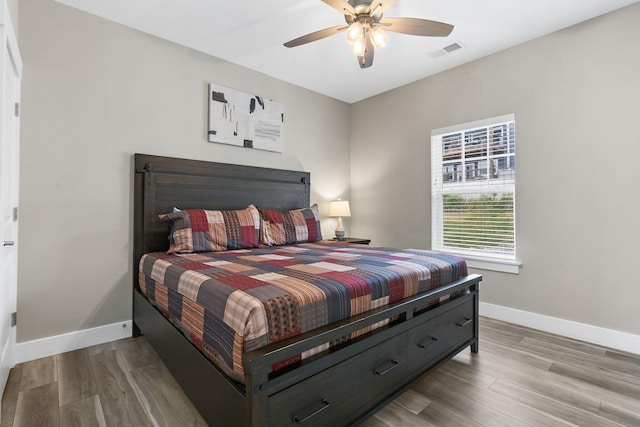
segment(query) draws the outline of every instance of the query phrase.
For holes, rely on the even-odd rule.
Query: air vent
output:
[[[435,59],[445,56],[457,50],[461,49],[466,46],[459,41],[455,42],[442,48],[440,48],[432,52],[431,52],[430,56]]]
[[[462,48],[462,46],[460,43],[456,42],[454,43],[449,45],[443,48],[443,49],[446,53],[450,53],[454,51]]]

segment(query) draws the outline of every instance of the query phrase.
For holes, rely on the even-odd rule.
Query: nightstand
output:
[[[337,238],[330,239],[331,241],[335,241],[347,243],[362,244],[367,245],[372,241],[369,239],[350,237],[346,237],[342,240],[338,240]]]

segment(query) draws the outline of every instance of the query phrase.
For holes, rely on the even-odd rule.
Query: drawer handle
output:
[[[329,408],[330,404],[326,399],[322,399],[322,406],[313,412],[304,417],[300,418],[297,416],[293,416],[293,421],[297,423],[297,424],[301,424],[307,421],[311,418],[317,415],[328,408]]]
[[[382,376],[386,374],[398,366],[399,362],[395,361],[396,360],[391,360],[390,365],[385,369],[381,371],[378,369],[377,369],[374,371],[376,375]]]
[[[434,337],[430,337],[428,340],[428,341],[418,344],[418,347],[422,349],[424,349],[438,341],[438,338]]]
[[[15,242],[13,241],[4,241],[3,244],[3,246],[14,246]]]
[[[460,322],[458,322],[455,324],[459,327],[462,327],[467,325],[468,324],[472,322],[472,319],[470,318],[465,318],[464,321]]]

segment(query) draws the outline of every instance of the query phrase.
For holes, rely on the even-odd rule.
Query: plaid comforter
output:
[[[151,303],[157,307],[210,359],[235,380],[244,382],[242,359],[243,353],[413,295],[442,285],[467,275],[467,268],[463,259],[450,255],[417,250],[393,250],[333,242],[318,242],[276,247],[211,253],[179,254],[152,253],[142,256],[139,268],[139,282],[142,292]],[[275,369],[329,348],[328,344],[277,365]]]

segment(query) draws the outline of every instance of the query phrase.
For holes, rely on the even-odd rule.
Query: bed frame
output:
[[[171,208],[242,209],[251,204],[269,209],[286,210],[310,206],[310,173],[281,170],[136,154],[134,158],[134,267],[133,318],[135,335],[143,333],[206,421],[213,426],[357,425],[405,390],[426,371],[469,346],[472,352],[478,352],[478,294],[481,275],[470,275],[440,288],[331,324],[308,333],[244,354],[243,361],[246,378],[244,385],[232,380],[204,356],[155,308],[140,294],[137,281],[138,262],[144,253],[168,249],[168,226],[158,218],[158,214],[171,212]],[[277,374],[269,374],[272,364],[390,318],[389,324],[318,356],[306,359],[298,365]],[[460,295],[438,305],[432,303],[453,291]]]

